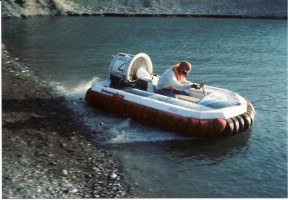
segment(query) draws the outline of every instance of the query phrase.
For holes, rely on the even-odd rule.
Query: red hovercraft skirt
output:
[[[91,90],[91,87],[86,93],[85,100],[92,106],[113,112],[121,116],[129,117],[138,121],[154,126],[160,127],[168,130],[177,132],[179,135],[184,136],[203,137],[207,138],[217,136],[226,136],[233,135],[237,133],[242,132],[246,130],[253,125],[254,121],[255,111],[251,103],[247,100],[247,111],[240,115],[227,119],[222,119],[218,118],[214,119],[197,119],[189,117],[184,117],[159,110],[154,109],[132,102],[125,100],[118,94],[111,96],[107,95],[97,92]]]

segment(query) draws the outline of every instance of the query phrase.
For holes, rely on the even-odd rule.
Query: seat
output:
[[[175,95],[179,98],[178,99],[190,102],[194,103],[198,103],[200,100],[200,99],[190,96],[183,95],[177,94]]]

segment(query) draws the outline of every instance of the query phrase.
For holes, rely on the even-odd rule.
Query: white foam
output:
[[[75,87],[71,88],[66,87],[62,84],[55,82],[51,83],[56,90],[58,92],[67,99],[67,103],[70,108],[75,112],[75,115],[81,117],[86,125],[91,128],[91,133],[95,134],[95,139],[104,143],[121,143],[144,142],[154,142],[159,141],[181,139],[185,138],[178,136],[173,132],[169,132],[159,128],[148,126],[138,123],[134,121],[129,118],[122,118],[117,116],[95,108],[88,105],[88,103],[84,100],[86,91],[91,87],[94,82],[100,79],[96,77],[86,83],[82,83]]]
[[[52,83],[54,86],[56,90],[65,96],[73,97],[74,96],[78,96],[83,94],[91,87],[94,82],[99,80],[99,78],[98,77],[94,77],[93,79],[86,83],[82,83],[77,86],[73,88],[68,89],[68,88],[56,82]]]

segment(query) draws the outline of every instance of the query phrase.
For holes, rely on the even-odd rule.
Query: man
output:
[[[183,61],[183,62],[177,64],[169,69],[166,70],[161,76],[158,82],[157,87],[158,92],[163,95],[170,97],[177,98],[176,94],[187,95],[185,96],[190,96],[190,94],[187,90],[191,88],[200,89],[201,85],[197,84],[193,84],[192,82],[186,80],[185,78],[190,72],[192,68],[191,64],[187,61]]]

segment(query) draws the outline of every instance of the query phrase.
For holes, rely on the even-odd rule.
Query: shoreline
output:
[[[202,18],[200,17],[207,18],[229,18],[250,19],[276,19],[280,20],[287,19],[287,16],[270,16],[260,15],[256,16],[250,15],[236,15],[208,14],[152,14],[132,13],[81,13],[69,13],[66,15],[61,14],[49,15],[43,15],[23,16],[18,17],[16,16],[5,16],[1,18],[6,19],[10,19],[21,18],[26,19],[24,18],[45,17],[67,17],[71,16],[75,17],[77,16],[82,17],[80,16],[89,17],[94,17],[92,16],[101,17],[144,17],[148,18],[153,17],[165,17],[170,18],[168,17],[173,17],[178,18],[176,17],[183,18]]]
[[[29,72],[29,67],[22,63],[16,58],[11,58],[4,45],[2,45],[2,198],[105,198],[134,198],[133,191],[133,185],[129,185],[125,179],[122,172],[121,167],[108,148],[99,145],[91,143],[91,130],[83,124],[81,117],[77,116],[66,106],[64,97],[57,96],[49,86]]]
[[[84,1],[80,0],[40,0],[36,1],[30,0],[25,1],[21,0],[16,1],[12,0],[7,0],[2,2],[2,18],[26,18],[44,16],[50,17],[55,16],[90,16],[143,17],[203,17],[226,18],[250,18],[273,19],[287,19],[287,0],[241,0],[243,1],[235,0],[188,0],[169,1],[157,0],[122,0],[116,1],[88,0]]]

